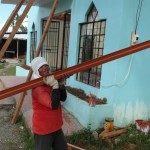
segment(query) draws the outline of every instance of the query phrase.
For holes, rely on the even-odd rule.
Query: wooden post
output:
[[[38,57],[42,49],[42,46],[48,31],[50,24],[56,8],[58,3],[58,0],[55,0],[50,14],[46,23],[46,25],[44,29],[44,31],[41,38],[39,45],[36,51],[35,57]],[[15,123],[16,123],[17,118],[19,114],[21,108],[26,94],[26,91],[24,91],[21,95],[18,103],[14,114],[12,120],[13,125]],[[32,71],[30,68],[28,76],[26,80],[26,82],[30,81],[32,76]]]
[[[86,150],[84,149],[79,147],[71,144],[67,143],[68,147],[68,150],[73,150],[74,149],[81,150]],[[72,149],[72,148],[73,148],[73,149]]]
[[[7,20],[5,24],[1,30],[0,33],[0,42],[6,32],[11,23],[18,12],[18,11],[23,4],[25,0],[20,0],[22,1],[19,1],[15,8]]]
[[[20,18],[17,22],[14,28],[13,29],[13,30],[10,35],[9,37],[3,46],[0,52],[0,60],[2,58],[4,54],[12,40],[19,28],[23,21],[29,10],[33,4],[35,0],[30,0],[27,5],[23,13]]]

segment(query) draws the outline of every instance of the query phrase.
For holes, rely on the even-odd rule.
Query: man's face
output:
[[[50,73],[50,69],[49,65],[45,64],[46,65],[41,66],[38,71],[39,71],[39,75],[41,76],[45,76],[49,74]]]

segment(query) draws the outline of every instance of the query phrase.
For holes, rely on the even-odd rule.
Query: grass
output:
[[[9,68],[5,71],[3,72],[8,76],[15,76],[16,74],[16,66],[9,66],[11,67],[7,67]]]
[[[100,137],[96,138],[93,135],[93,131],[90,130],[90,127],[86,129],[74,133],[70,136],[66,136],[67,143],[69,143],[84,149],[89,150],[150,150],[150,133],[146,134],[136,129],[135,125],[131,125],[127,127],[128,129],[127,133],[123,134],[120,135],[113,138],[108,142],[105,141],[105,140],[98,138]],[[26,128],[25,123],[25,122],[22,116],[20,116],[18,120],[19,125],[24,127],[24,132],[22,135],[22,137],[25,143],[25,145],[24,149],[27,150],[33,150],[34,148],[34,140],[33,135],[30,130],[31,129]],[[96,131],[99,135],[101,131],[103,131],[102,129],[97,129]],[[71,149],[74,150],[76,149]]]
[[[68,142],[75,145],[85,149],[88,150],[150,150],[150,133],[146,134],[142,132],[137,130],[135,126],[136,125],[130,125],[128,128],[128,129],[127,133],[123,134],[122,134],[111,139],[109,143],[99,138],[97,139],[94,138],[91,131],[88,129],[83,130],[77,133],[75,133],[70,136],[66,137]]]
[[[5,76],[15,76],[16,72],[16,66],[15,65],[11,65],[6,67],[5,64],[0,64],[0,75]]]
[[[5,69],[4,64],[0,64],[0,69],[4,69],[4,67]]]
[[[95,150],[102,149],[104,146],[107,147],[107,143],[104,141],[99,139],[95,139],[93,135],[92,137],[92,133],[89,129],[85,129],[83,130],[82,130],[76,133],[73,133],[71,136],[67,136],[66,138],[68,143],[72,144],[85,149],[88,150]]]
[[[128,127],[128,131],[127,133],[122,135],[119,137],[120,139],[116,144],[114,139],[112,142],[115,150],[124,150],[128,149],[128,150],[132,149],[137,150],[149,150],[150,148],[150,136],[149,132],[148,134],[142,133],[144,132],[138,131],[135,127],[135,125],[131,125]]]
[[[23,115],[21,115],[19,116],[17,121],[18,125],[23,127],[23,131],[24,131],[22,135],[22,138],[25,144],[24,150],[33,150],[35,146],[34,145],[34,139],[33,134],[32,134],[30,129],[28,128],[27,127],[25,123],[25,121],[23,117]],[[16,67],[15,63],[14,65],[9,65],[2,63],[4,64],[0,64],[0,75],[11,76],[15,76],[16,71]]]
[[[32,134],[30,129],[28,128],[27,127],[25,123],[25,121],[23,115],[20,115],[18,118],[17,123],[20,125],[18,126],[22,126],[24,131],[22,135],[22,138],[25,144],[24,146],[24,150],[33,150],[35,146],[34,143],[34,139],[33,134]]]

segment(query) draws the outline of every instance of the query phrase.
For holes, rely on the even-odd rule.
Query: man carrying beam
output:
[[[33,76],[35,79],[38,78],[43,77],[44,84],[32,89],[32,96],[33,114],[32,123],[33,121],[32,130],[34,134],[35,144],[36,150],[50,150],[51,147],[55,150],[66,150],[68,149],[64,134],[61,128],[62,128],[63,123],[62,114],[62,110],[60,101],[65,101],[67,96],[66,90],[64,85],[62,84],[63,79],[59,80],[59,82],[55,79],[53,75],[51,76],[46,77],[50,72],[50,68],[45,58],[41,57],[35,57],[31,63],[31,65],[33,72]]]

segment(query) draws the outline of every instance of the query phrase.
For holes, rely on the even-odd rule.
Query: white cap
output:
[[[41,57],[38,57],[34,58],[31,62],[31,67],[33,71],[33,76],[34,78],[38,78],[42,76],[39,75],[39,71],[38,71],[40,67],[46,64],[48,65],[47,60],[46,62],[45,58]]]

